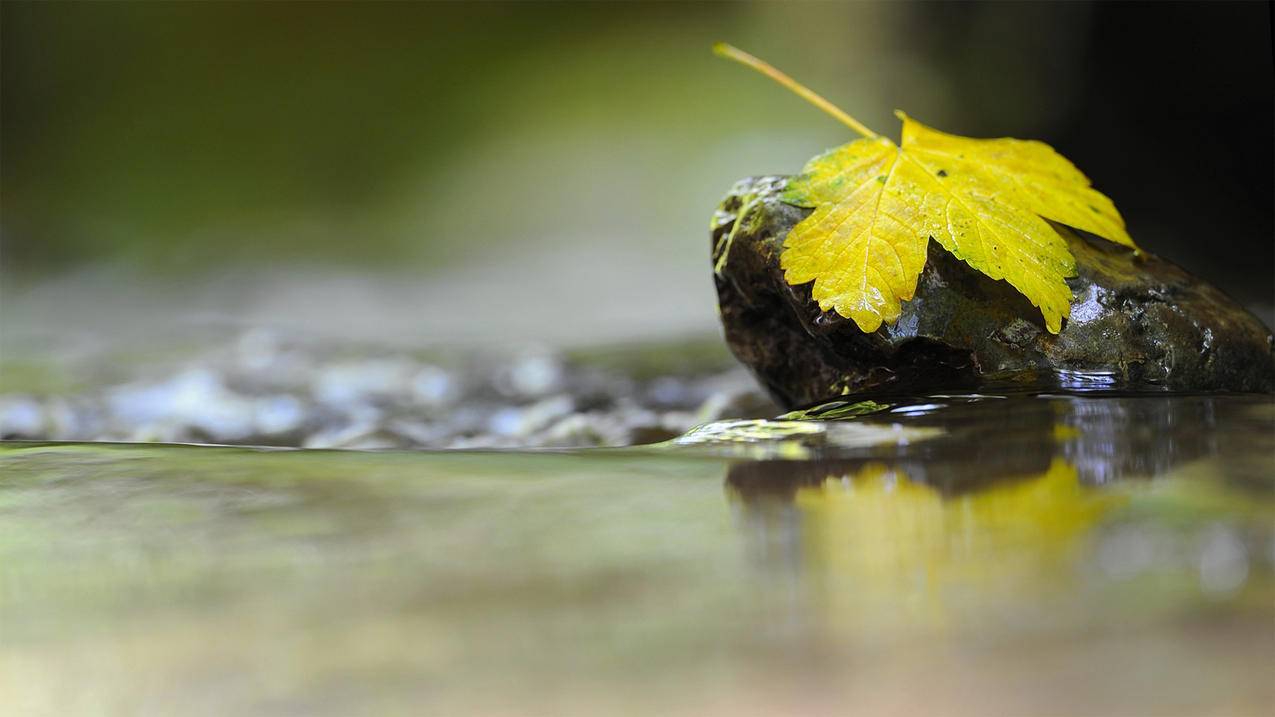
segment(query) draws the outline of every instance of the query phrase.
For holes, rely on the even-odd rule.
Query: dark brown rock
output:
[[[1275,340],[1266,326],[1219,290],[1158,257],[1058,227],[1076,258],[1078,275],[1068,281],[1074,295],[1071,316],[1057,336],[1046,331],[1039,310],[1005,282],[993,280],[967,266],[933,242],[915,294],[896,323],[866,335],[850,320],[820,309],[810,296],[810,284],[793,287],[785,283],[778,259],[787,232],[810,211],[779,201],[786,177],[759,177],[739,181],[717,209],[711,228],[715,263],[728,252],[716,281],[722,322],[730,348],[781,405],[804,406],[848,394],[959,390],[1059,390],[1275,392]]]

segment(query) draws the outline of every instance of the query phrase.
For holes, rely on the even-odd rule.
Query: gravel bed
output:
[[[182,442],[322,448],[488,448],[618,446],[655,442],[678,436],[695,425],[723,418],[773,415],[776,410],[745,370],[717,360],[705,368],[637,369],[618,361],[598,361],[534,347],[498,352],[456,352],[423,356],[411,352],[321,347],[256,329],[192,358],[156,366],[137,365],[130,378],[51,393],[13,392],[0,396],[0,438],[23,440]]]

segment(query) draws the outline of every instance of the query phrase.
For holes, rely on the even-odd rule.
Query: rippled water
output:
[[[343,452],[144,445],[0,443],[0,702],[6,714],[774,714],[1260,714],[1275,702],[1269,677],[1275,645],[1275,399],[1249,396],[1033,397],[932,396],[833,406],[776,420],[713,423],[670,443],[632,449],[565,452]]]

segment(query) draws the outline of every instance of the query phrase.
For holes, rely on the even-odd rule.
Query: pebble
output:
[[[64,395],[0,394],[0,436],[25,440],[111,440],[214,443],[322,448],[490,448],[616,446],[673,438],[697,423],[729,415],[771,415],[775,410],[743,369],[638,378],[617,369],[603,369],[539,347],[503,354],[460,355],[444,360],[374,352],[305,345],[270,331],[252,330],[236,338],[222,351],[205,352],[184,364],[158,371],[139,364],[136,378],[116,385],[100,385]]]
[[[44,435],[45,428],[44,412],[40,403],[31,398],[20,396],[11,396],[0,401],[0,437],[7,438],[38,438]]]

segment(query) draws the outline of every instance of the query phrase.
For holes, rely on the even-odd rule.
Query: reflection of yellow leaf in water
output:
[[[829,476],[821,486],[799,489],[795,502],[806,518],[802,537],[808,569],[824,579],[819,597],[827,602],[832,622],[863,626],[887,627],[893,621],[939,625],[962,621],[976,612],[985,616],[997,603],[1031,608],[1031,601],[1042,601],[1072,574],[1068,564],[1079,538],[1119,499],[1080,485],[1074,467],[1057,458],[1042,475],[1016,480],[1007,480],[975,493],[945,499],[933,488],[879,464],[870,464],[853,476]]]

